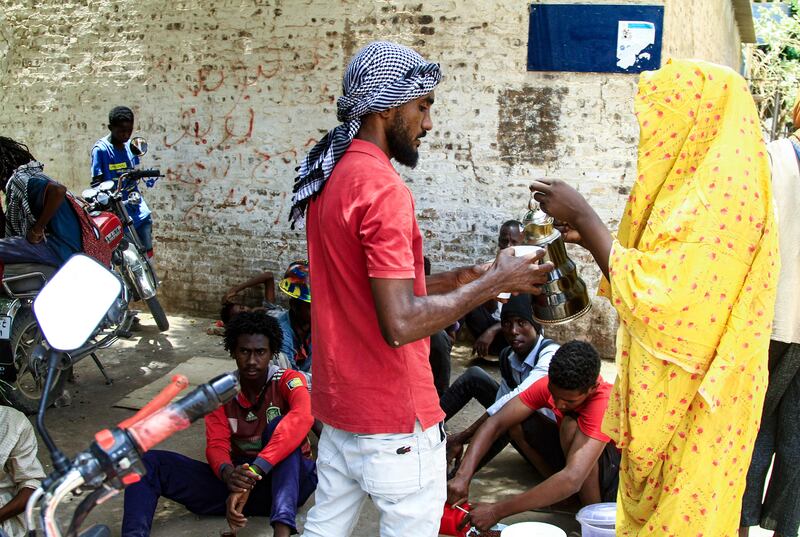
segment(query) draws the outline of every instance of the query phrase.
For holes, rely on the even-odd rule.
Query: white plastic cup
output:
[[[513,246],[515,256],[522,256],[530,254],[534,254],[542,250],[542,248],[538,246],[532,245],[521,245],[517,246]]]
[[[513,246],[515,256],[522,256],[530,254],[535,254],[542,250],[539,246],[531,245],[520,245],[518,246]],[[511,298],[511,293],[504,293],[497,294],[497,299],[507,300]]]

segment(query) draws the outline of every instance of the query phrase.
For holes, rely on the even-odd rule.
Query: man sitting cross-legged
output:
[[[187,507],[193,513],[205,515],[225,515],[234,531],[246,525],[245,515],[270,515],[275,537],[284,537],[296,532],[295,518],[298,507],[304,504],[316,488],[317,478],[307,439],[313,420],[310,410],[310,395],[301,372],[279,369],[269,361],[280,350],[282,333],[277,321],[263,312],[241,312],[226,325],[225,347],[236,361],[241,383],[241,394],[206,417],[206,464],[179,454],[163,451],[150,451],[143,456],[147,471],[142,481],[126,489],[122,530],[122,537],[148,537],[159,496],[164,496]]]
[[[495,440],[511,428],[529,418],[539,408],[548,407],[555,413],[558,429],[544,427],[534,436],[525,435],[528,442],[557,471],[540,484],[525,492],[495,503],[475,503],[469,515],[470,523],[480,530],[487,530],[501,519],[524,511],[546,507],[578,493],[583,505],[614,500],[617,490],[620,453],[601,430],[611,388],[600,376],[600,358],[592,346],[584,342],[572,341],[560,347],[551,360],[548,376],[540,379],[506,404],[498,413],[488,419],[477,431],[454,478],[448,482],[448,503],[458,505],[468,500],[470,482],[480,462]]]

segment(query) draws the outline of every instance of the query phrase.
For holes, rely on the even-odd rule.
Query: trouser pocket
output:
[[[406,434],[364,435],[358,437],[359,449],[363,462],[362,471],[365,491],[371,495],[380,497],[392,502],[397,502],[409,495],[419,492],[422,487],[420,446],[417,434]]]
[[[444,422],[440,423],[424,431],[420,435],[420,454],[421,482],[423,487],[439,487],[446,484],[447,471],[446,456],[446,434],[444,430]]]

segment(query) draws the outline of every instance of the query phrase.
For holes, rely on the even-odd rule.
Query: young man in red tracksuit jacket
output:
[[[279,369],[269,361],[280,350],[282,333],[277,321],[263,312],[242,312],[226,325],[225,347],[236,361],[241,383],[241,394],[206,417],[207,464],[176,453],[156,450],[143,455],[147,472],[141,481],[125,490],[122,537],[145,537],[149,535],[159,497],[163,496],[185,506],[193,513],[204,515],[225,515],[233,530],[245,526],[247,515],[270,516],[275,536],[288,536],[296,531],[295,520],[298,507],[304,504],[316,488],[317,476],[307,437],[313,423],[309,394],[304,376],[296,371]]]

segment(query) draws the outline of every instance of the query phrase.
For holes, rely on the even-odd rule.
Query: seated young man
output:
[[[465,430],[448,436],[448,462],[454,461],[457,466],[463,452],[463,446],[468,443],[481,425],[492,415],[496,413],[510,400],[538,380],[546,376],[553,355],[559,347],[557,343],[540,335],[540,325],[534,321],[530,295],[518,295],[512,297],[503,307],[501,318],[502,333],[509,346],[500,352],[500,367],[502,379],[500,385],[487,373],[478,366],[471,367],[456,380],[439,399],[448,420],[463,408],[473,397],[488,410]],[[521,426],[510,431],[510,435],[501,435],[481,462],[485,464],[504,448],[510,438],[517,449],[527,458],[528,453],[522,444],[524,436],[516,432]],[[541,471],[540,467],[534,459],[533,464]]]
[[[299,260],[290,264],[278,286],[281,291],[289,297],[289,310],[278,312],[273,303],[275,299],[273,290],[269,304],[266,299],[270,298],[265,294],[264,306],[253,308],[231,302],[236,290],[252,282],[264,283],[261,277],[257,277],[240,286],[233,288],[225,295],[220,315],[223,323],[227,323],[233,318],[245,311],[267,311],[277,319],[282,331],[283,337],[280,354],[275,361],[279,366],[303,372],[310,386],[311,380],[311,294],[308,282],[308,265],[306,260]],[[261,276],[270,275],[265,280],[273,281],[272,274],[266,272]],[[218,332],[209,330],[210,335]]]
[[[244,282],[234,286],[229,289],[222,298],[222,302],[223,306],[233,303],[235,297],[244,290],[262,285],[264,286],[264,292],[262,300],[262,306],[266,311],[280,309],[275,303],[275,295],[274,276],[271,271],[265,271]]]
[[[241,312],[226,325],[225,346],[235,360],[240,376],[241,394],[206,417],[206,464],[176,453],[154,450],[143,456],[147,472],[141,481],[125,491],[122,537],[147,537],[149,533],[159,497],[163,496],[185,506],[193,513],[204,515],[226,515],[231,528],[235,530],[245,526],[247,515],[270,516],[275,536],[285,537],[296,532],[296,513],[315,490],[317,482],[315,465],[311,458],[307,436],[313,423],[309,393],[304,376],[300,372],[279,369],[270,362],[281,346],[282,333],[277,321],[263,312]]]
[[[524,511],[546,507],[578,493],[582,504],[591,504],[603,501],[614,501],[617,491],[620,454],[609,438],[601,430],[602,421],[607,407],[611,386],[600,377],[600,359],[594,348],[586,342],[572,341],[560,347],[551,360],[548,376],[539,380],[511,400],[496,414],[488,419],[477,431],[454,478],[448,482],[448,504],[457,505],[468,500],[470,482],[481,460],[496,439],[511,428],[530,418],[537,408],[548,407],[554,412],[559,428],[543,428],[527,440],[557,472],[530,490],[495,503],[474,503],[469,515],[470,523],[483,532],[501,519]]]
[[[288,368],[303,372],[310,385],[311,379],[312,347],[311,342],[311,293],[308,281],[308,263],[304,259],[290,264],[285,273],[279,285],[280,290],[289,297],[289,310],[279,315],[277,319],[283,332],[283,343],[280,350],[288,362]]]
[[[29,420],[20,412],[10,407],[0,406],[0,535],[11,537],[22,537],[28,535],[23,518],[23,514],[28,500],[45,476],[42,466],[37,457],[38,446],[36,436]]]
[[[496,300],[492,299],[474,309],[464,317],[464,324],[475,339],[473,353],[481,358],[490,355],[497,355],[507,345],[501,332],[500,315],[503,306]],[[498,238],[498,250],[522,244],[524,237],[522,230],[522,224],[516,220],[508,220],[501,225]]]
[[[221,300],[222,306],[220,313],[220,321],[217,321],[206,330],[209,335],[224,335],[224,326],[229,320],[244,311],[267,311],[274,316],[283,311],[283,309],[275,303],[274,274],[270,271],[265,271],[260,274],[242,283],[231,287],[223,296]],[[264,284],[264,294],[262,300],[262,306],[258,307],[249,307],[239,303],[236,300],[236,296],[243,291],[250,288]]]
[[[274,316],[274,312],[284,310],[275,308],[277,309],[268,310],[264,307],[252,307],[234,302],[224,302],[220,312],[220,320],[216,321],[205,331],[209,335],[225,336],[225,325],[233,318],[243,312],[257,312],[255,311],[268,312]],[[274,361],[279,367],[290,368],[287,361],[276,358]]]

